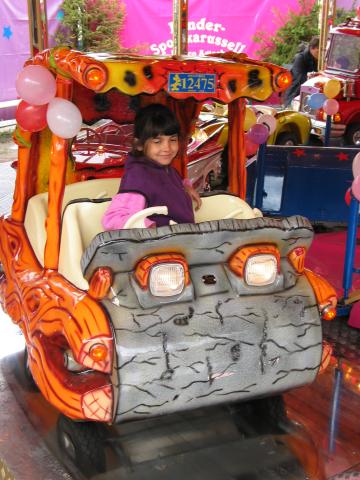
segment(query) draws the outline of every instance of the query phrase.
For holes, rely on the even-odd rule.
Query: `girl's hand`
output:
[[[195,210],[199,210],[202,204],[202,202],[201,198],[199,194],[194,188],[193,186],[189,184],[185,184],[184,186],[185,190],[195,204]]]

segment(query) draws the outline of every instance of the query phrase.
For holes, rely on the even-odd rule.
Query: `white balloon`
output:
[[[269,131],[269,135],[271,135],[276,130],[277,122],[277,121],[274,116],[273,116],[269,114],[261,114],[257,119],[257,123],[259,124],[263,124],[268,127]]]
[[[62,138],[67,139],[73,138],[80,131],[82,124],[82,118],[81,113],[77,106],[71,102],[65,99],[56,97],[50,101],[47,112],[47,120],[50,130],[56,135]]]

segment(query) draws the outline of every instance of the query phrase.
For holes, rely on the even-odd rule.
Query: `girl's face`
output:
[[[179,139],[177,134],[167,136],[169,135],[160,135],[154,138],[151,138],[146,141],[143,150],[145,155],[150,159],[161,165],[169,165],[176,156],[178,152],[179,148]]]

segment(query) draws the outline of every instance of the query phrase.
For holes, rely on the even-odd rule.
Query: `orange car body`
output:
[[[156,415],[171,411],[272,393],[312,381],[321,363],[321,336],[320,313],[334,307],[335,293],[325,280],[303,270],[304,255],[311,241],[311,227],[305,219],[277,220],[254,218],[252,208],[246,220],[232,219],[230,210],[227,220],[206,220],[205,215],[194,225],[176,225],[153,230],[137,229],[101,233],[95,224],[94,209],[102,209],[101,196],[112,196],[99,188],[91,200],[87,187],[98,185],[97,180],[77,183],[69,151],[69,142],[53,134],[47,129],[32,134],[18,128],[15,135],[19,150],[16,183],[11,216],[0,219],[0,299],[3,307],[23,332],[28,350],[29,367],[36,383],[47,400],[69,418],[111,423],[135,417],[145,409]],[[244,54],[204,59],[140,57],[113,55],[89,55],[65,49],[43,51],[27,63],[45,66],[56,78],[58,96],[73,101],[79,108],[85,122],[91,123],[104,116],[118,122],[131,118],[128,99],[137,95],[142,104],[151,101],[166,102],[175,110],[186,136],[176,168],[186,176],[186,143],[203,102],[209,98],[229,104],[229,166],[231,195],[223,195],[217,202],[241,202],[245,195],[246,178],[243,129],[245,98],[263,101],[274,91],[287,88],[288,73],[280,67],[250,60]],[[162,262],[172,262],[187,271],[181,299],[158,299],[140,281],[139,265],[149,270]],[[290,308],[291,291],[298,301],[293,303],[298,319],[288,318],[286,329],[301,328],[309,344],[297,347],[285,336],[276,361],[271,364],[265,349],[272,349],[269,334],[282,331],[277,317]],[[260,288],[246,284],[248,265],[260,255],[273,266],[273,284]],[[272,299],[273,327],[260,311],[261,326],[245,319],[234,320],[242,304],[251,309],[252,298],[256,302]],[[174,358],[183,356],[189,347],[188,364],[199,352],[201,344],[203,357],[198,367],[171,367]],[[176,79],[210,79],[210,91],[196,91],[190,84],[178,89]],[[213,240],[213,266],[204,272],[198,262],[207,251],[201,245],[209,239]],[[191,318],[205,325],[214,324],[211,334],[191,334]],[[222,366],[224,356],[213,356],[220,342],[233,359],[229,368]],[[164,372],[148,390],[149,367]],[[117,257],[99,266],[102,246]],[[242,339],[249,333],[246,325],[252,325],[256,339],[244,343],[246,354],[242,353]],[[256,370],[260,380],[241,387],[242,372],[252,378]],[[195,393],[182,397],[181,381],[194,385]],[[99,96],[105,96],[109,104],[105,114],[97,108]],[[158,333],[148,330],[150,319],[154,326],[164,322]],[[85,251],[80,272],[81,251],[78,256],[77,247],[83,242]],[[175,371],[184,372],[176,386],[172,384]],[[124,265],[121,245],[125,248],[125,259],[133,255],[131,264]],[[291,374],[279,366],[289,361],[293,370]],[[66,272],[74,266],[79,276],[71,278]],[[175,74],[175,86],[169,83],[170,74]],[[303,326],[304,319],[313,323],[313,327]],[[229,293],[227,301],[223,288],[226,283]],[[210,301],[213,314],[205,313]],[[166,319],[156,312],[162,309],[166,314]],[[263,370],[259,372],[259,357],[263,362]],[[166,395],[162,403],[154,397]],[[112,179],[104,179],[106,185],[112,185]],[[250,359],[241,366],[244,355]],[[133,343],[132,336],[136,333],[138,341]],[[291,363],[299,355],[299,363]],[[265,374],[272,368],[271,378]],[[132,374],[126,374],[130,364]]]

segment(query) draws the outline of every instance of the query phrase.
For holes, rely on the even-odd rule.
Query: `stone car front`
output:
[[[84,254],[82,260],[83,273],[89,280],[106,267],[111,273],[112,283],[102,304],[111,319],[116,343],[116,356],[113,373],[115,422],[214,404],[271,395],[311,382],[319,371],[322,355],[322,337],[318,295],[312,274],[304,269],[304,256],[313,236],[312,227],[304,217],[291,217],[281,220],[263,218],[211,221],[193,225],[177,225],[150,230],[136,229],[99,233]],[[330,304],[328,297],[320,309]]]

